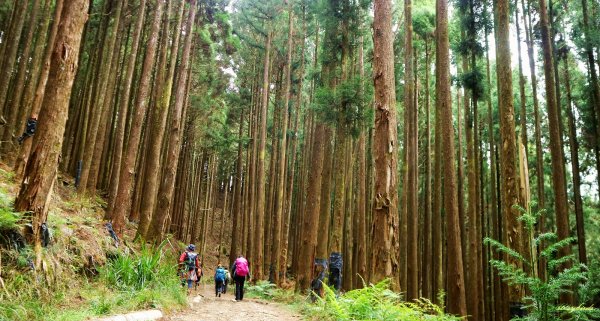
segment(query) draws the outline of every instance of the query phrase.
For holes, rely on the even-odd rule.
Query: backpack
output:
[[[215,281],[225,281],[226,275],[225,270],[222,268],[217,268],[216,270],[215,277]]]
[[[198,254],[194,252],[186,252],[186,256],[184,262],[189,272],[196,269],[196,261]]]
[[[235,271],[235,275],[246,277],[249,273],[248,263],[246,259],[242,258],[238,258],[235,263],[236,268]]]

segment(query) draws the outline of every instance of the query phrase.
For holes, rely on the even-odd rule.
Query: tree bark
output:
[[[454,145],[452,119],[452,114],[450,86],[448,20],[448,5],[447,0],[436,0],[436,7],[436,83],[436,108],[440,110],[440,129],[444,133],[442,153],[445,159],[443,165],[444,187],[444,209],[447,220],[447,244],[448,252],[447,256],[448,300],[447,306],[450,313],[461,316],[465,316],[467,312],[466,308],[465,287],[463,269],[460,226],[459,227],[454,160]]]
[[[145,6],[140,6],[135,26],[132,42],[132,48],[129,54],[129,57],[123,85],[120,95],[117,120],[115,134],[116,141],[114,147],[111,173],[111,181],[109,185],[109,190],[108,209],[105,215],[105,219],[112,219],[114,215],[116,200],[119,191],[122,163],[123,150],[126,133],[126,125],[129,106],[130,95],[133,83],[133,79],[138,50],[145,13]],[[140,0],[145,3],[146,0]]]
[[[173,39],[169,38],[167,28],[163,28],[163,51],[161,54],[161,67],[159,67],[159,79],[155,87],[155,106],[152,111],[153,121],[150,136],[150,141],[146,169],[146,181],[144,185],[144,190],[141,208],[141,216],[140,223],[137,234],[143,238],[147,238],[147,232],[156,206],[157,192],[159,184],[161,161],[161,151],[164,141],[166,126],[170,108],[169,104],[171,100],[172,93],[172,89],[177,61],[177,54],[181,33],[182,17],[185,5],[181,1],[176,18]],[[170,61],[169,61],[168,69],[166,65],[167,53],[170,42],[172,40]],[[166,18],[167,20],[162,23],[167,25],[170,20],[170,14],[167,14]]]
[[[17,118],[19,110],[25,108],[21,104],[21,99],[25,91],[25,80],[28,69],[35,28],[40,10],[41,0],[34,0],[32,4],[31,12],[29,16],[29,24],[27,33],[24,38],[24,46],[20,57],[12,91],[11,99],[7,99],[4,109],[6,118],[6,124],[3,129],[2,141],[6,143],[2,147],[4,154],[10,153],[15,148],[13,144],[8,144],[5,142],[13,142],[19,133],[15,131],[21,128],[21,124],[17,123]],[[31,72],[30,67],[28,72]]]
[[[41,225],[46,222],[48,211],[48,204],[53,186],[57,175],[58,165],[67,117],[71,91],[78,64],[79,47],[81,42],[82,31],[87,17],[88,0],[65,0],[57,33],[56,41],[52,53],[48,78],[48,90],[45,94],[41,111],[32,154],[26,166],[23,180],[14,206],[16,211],[30,212],[31,228],[29,239],[33,241],[36,255],[36,267],[41,268]]]
[[[138,156],[138,149],[142,132],[142,128],[146,114],[148,102],[147,96],[149,95],[151,74],[155,61],[156,50],[158,39],[158,35],[162,13],[164,6],[164,1],[158,0],[155,10],[152,24],[152,28],[147,45],[147,49],[142,68],[135,107],[135,113],[132,120],[132,124],[128,140],[127,149],[122,162],[121,166],[119,182],[119,187],[115,201],[118,206],[114,205],[115,210],[112,217],[113,227],[117,233],[121,234],[125,221],[125,217],[131,209],[132,200],[131,196],[134,188],[134,183],[135,167]],[[141,5],[145,5],[145,0],[142,0]],[[177,150],[177,155],[179,154],[179,150]]]
[[[569,236],[569,216],[567,202],[566,179],[564,166],[565,162],[561,141],[559,111],[556,96],[555,78],[552,47],[550,35],[548,13],[546,5],[546,0],[539,0],[540,13],[541,19],[541,30],[544,61],[545,86],[546,92],[549,134],[550,138],[550,146],[552,175],[554,198],[554,205],[558,238],[561,241]],[[559,252],[561,257],[570,254],[570,247],[562,247]],[[572,301],[572,296],[568,295],[561,295],[561,303],[567,303]],[[562,268],[566,268],[569,266],[565,264]]]
[[[579,260],[581,264],[587,264],[586,242],[584,224],[583,205],[580,186],[581,184],[581,177],[579,168],[580,164],[578,150],[579,152],[579,147],[573,110],[572,98],[569,67],[569,55],[564,57],[564,76],[566,89],[567,101],[566,107],[568,119],[568,131],[571,161],[571,167],[573,183],[574,204],[575,210]]]
[[[373,24],[374,34],[374,57],[373,68],[375,95],[375,127],[373,145],[373,155],[375,159],[374,174],[375,178],[374,189],[372,233],[372,248],[369,281],[375,283],[387,278],[397,279],[399,268],[397,259],[398,251],[397,183],[397,152],[398,148],[397,135],[396,106],[394,72],[393,38],[392,27],[392,2],[388,0],[374,0],[374,20]],[[398,289],[397,283],[393,288]]]
[[[190,68],[190,56],[193,34],[192,30],[196,14],[197,8],[196,0],[191,0],[188,19],[185,33],[186,37],[184,45],[180,67],[181,72],[177,82],[175,99],[173,107],[173,113],[169,135],[168,148],[165,165],[167,164],[158,193],[159,197],[157,205],[156,214],[152,218],[148,235],[148,239],[157,243],[161,242],[164,236],[165,225],[171,208],[171,203],[174,191],[174,187],[178,163],[178,159],[181,146],[180,142],[181,138],[182,117],[184,106],[184,101],[187,94],[188,73]]]
[[[48,44],[40,43],[36,51],[41,47],[44,51],[43,57],[41,61],[41,69],[38,76],[36,72],[32,72],[32,77],[37,75],[37,80],[35,84],[31,84],[32,89],[36,89],[30,100],[29,97],[30,93],[26,93],[24,106],[31,109],[30,115],[34,117],[38,116],[45,90],[49,72],[52,52],[57,33],[63,6],[63,0],[57,0],[55,4],[55,9],[53,17],[53,22],[50,30],[47,39],[41,37],[38,41],[42,42],[46,39]],[[30,154],[33,139],[26,139],[21,146],[15,165],[14,171],[19,178],[23,173]],[[45,25],[46,27],[40,29],[47,30],[50,18],[48,16]],[[31,83],[34,81],[30,80]]]
[[[269,70],[270,56],[272,37],[272,33],[268,32],[266,40],[264,65],[263,74],[263,85],[261,106],[260,113],[260,122],[258,141],[257,174],[257,180],[256,184],[257,188],[256,210],[254,231],[253,268],[253,276],[255,280],[259,280],[263,279],[263,261],[264,233],[265,199],[266,194],[265,185],[265,167],[266,145],[266,135],[269,89]]]

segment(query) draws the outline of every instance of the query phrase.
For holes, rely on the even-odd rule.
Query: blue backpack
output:
[[[222,268],[217,268],[215,274],[215,281],[225,281],[226,277],[226,273],[224,269]]]

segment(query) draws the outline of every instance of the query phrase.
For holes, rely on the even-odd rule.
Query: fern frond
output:
[[[487,236],[484,240],[484,244],[488,244],[492,246],[497,252],[504,253],[513,258],[519,261],[527,264],[527,260],[519,253],[511,248],[495,240],[488,237]]]
[[[576,240],[574,237],[569,237],[549,245],[547,248],[540,252],[540,256],[550,259],[552,259],[552,257],[556,252],[557,254],[559,250],[564,247],[570,246],[573,241]]]

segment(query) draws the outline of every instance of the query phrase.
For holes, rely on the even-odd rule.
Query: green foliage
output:
[[[327,320],[398,320],[402,321],[421,320],[431,320],[435,321],[452,320],[460,320],[459,318],[443,314],[443,308],[439,307],[424,299],[411,303],[403,302],[400,295],[389,288],[390,284],[389,279],[374,285],[365,286],[364,288],[350,291],[342,295],[337,296],[332,289],[325,285],[325,297],[319,298],[316,304],[306,304],[303,308],[302,312],[312,317]]]
[[[139,254],[135,255],[118,253],[111,259],[107,263],[100,271],[101,277],[105,280],[107,285],[119,290],[140,290],[148,288],[167,286],[170,284],[177,284],[179,280],[175,272],[177,267],[166,262],[175,262],[175,260],[166,260],[162,251],[162,245],[156,249],[144,246]]]
[[[526,317],[512,319],[516,320],[547,321],[572,320],[586,320],[600,316],[600,310],[581,306],[562,306],[556,303],[562,294],[572,293],[571,289],[581,283],[589,289],[588,293],[593,295],[593,286],[590,282],[587,269],[583,264],[575,263],[575,255],[570,255],[558,257],[559,251],[563,248],[568,247],[574,242],[575,238],[558,239],[555,233],[543,233],[533,238],[535,225],[543,211],[532,213],[519,208],[523,213],[520,219],[530,236],[530,244],[540,250],[538,255],[532,255],[528,258],[520,253],[493,239],[487,238],[483,241],[497,251],[520,263],[519,266],[500,260],[490,260],[490,264],[494,267],[508,284],[512,286],[522,286],[526,288],[529,295],[523,298],[530,313]],[[542,262],[546,262],[548,273],[546,279],[537,276],[535,267]]]
[[[321,87],[317,90],[315,98],[315,103],[312,107],[315,112],[319,115],[320,119],[330,124],[346,128],[351,135],[356,136],[373,121],[373,112],[372,108],[367,108],[371,93],[364,93],[361,89],[362,84],[359,76],[338,85],[335,90],[325,87]]]

